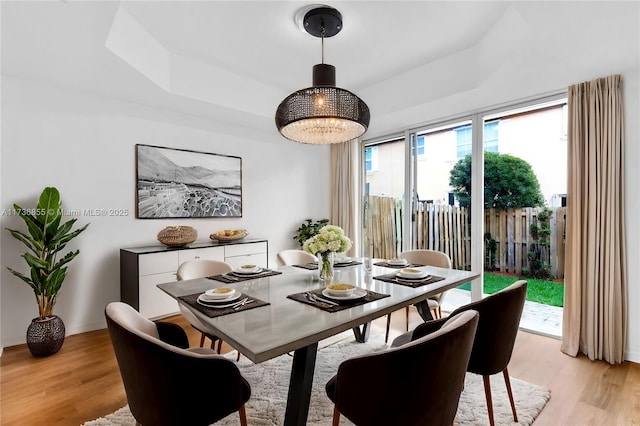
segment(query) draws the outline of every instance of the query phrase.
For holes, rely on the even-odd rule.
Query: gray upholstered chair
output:
[[[411,250],[405,251],[400,254],[400,257],[405,259],[410,263],[451,269],[452,263],[450,258],[446,253],[438,251],[420,249],[422,250]],[[433,296],[428,299],[429,308],[433,313],[434,318],[442,318],[441,304],[442,298],[445,292],[443,292]],[[387,314],[387,321],[385,339],[385,344],[388,340],[391,318],[391,314]],[[405,309],[406,327],[406,331],[408,331],[409,323],[409,309],[408,305]]]
[[[379,425],[451,425],[455,417],[459,400],[464,384],[466,367],[469,359],[478,320],[477,312],[469,311],[450,318],[440,329],[429,335],[413,340],[407,339],[406,344],[383,351],[354,357],[341,363],[336,374],[326,385],[327,396],[334,402],[333,426],[338,426],[341,413],[358,426]]]
[[[302,250],[294,249],[289,249],[287,250],[283,250],[277,253],[276,257],[276,261],[279,266],[293,265],[298,264],[304,264],[318,261],[317,260],[317,257],[313,255]]]
[[[208,425],[238,411],[241,425],[246,425],[245,403],[249,400],[251,393],[250,385],[242,376],[235,363],[206,348],[185,349],[188,344],[186,333],[176,324],[149,321],[130,306],[121,302],[111,302],[105,309],[107,325],[125,389],[130,410],[137,422],[145,426]]]
[[[179,265],[177,272],[177,280],[188,280],[229,273],[233,271],[233,267],[228,263],[220,261],[203,259],[196,259],[186,261]],[[200,342],[200,347],[204,346],[205,338],[209,338],[211,342],[211,348],[214,348],[216,341],[218,342],[217,348],[217,352],[220,353],[222,340],[215,336],[205,331],[205,327],[202,323],[190,310],[185,307],[182,303],[177,302],[181,313],[189,322],[193,327],[201,333]]]
[[[520,280],[506,288],[483,299],[463,306],[453,311],[451,316],[470,310],[478,311],[480,318],[473,347],[467,371],[478,374],[483,376],[488,413],[490,424],[494,425],[493,407],[490,384],[490,376],[502,372],[505,382],[514,420],[518,422],[508,371],[508,366],[513,350],[526,297],[527,281]],[[426,321],[410,333],[413,339],[430,333],[442,326],[444,320]],[[402,344],[410,339],[406,334],[395,339],[393,344]]]

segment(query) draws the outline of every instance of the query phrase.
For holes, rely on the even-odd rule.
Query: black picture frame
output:
[[[193,218],[235,218],[242,217],[242,157],[142,144],[136,144],[136,217],[142,219]]]

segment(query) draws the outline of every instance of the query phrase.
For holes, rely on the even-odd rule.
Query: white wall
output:
[[[24,207],[35,206],[41,190],[47,185],[59,188],[66,209],[130,209],[127,217],[79,217],[78,224],[90,223],[89,228],[68,246],[82,252],[70,265],[67,277],[54,311],[64,320],[68,335],[105,327],[103,309],[109,301],[119,300],[119,248],[157,244],[156,235],[166,225],[189,224],[198,230],[198,241],[207,241],[210,233],[224,228],[246,228],[252,237],[269,239],[269,263],[275,266],[275,253],[286,248],[295,248],[297,243],[291,238],[303,219],[329,217],[329,149],[289,142],[276,133],[260,134],[191,116],[168,112],[4,76],[2,80],[2,116],[0,209],[11,209],[14,202]],[[243,171],[243,217],[238,219],[142,220],[135,218],[135,144],[148,144],[241,156]],[[2,230],[0,272],[1,347],[24,343],[27,325],[38,313],[32,290],[8,272],[6,266],[27,272],[21,255],[25,248],[8,235],[4,228],[22,228],[23,224],[19,218],[3,215],[0,219]]]
[[[625,215],[626,227],[628,304],[627,302],[628,327],[626,359],[636,362],[640,362],[640,284],[640,227],[638,219],[640,210],[640,162],[640,70],[622,74],[624,111],[625,115],[625,153]]]

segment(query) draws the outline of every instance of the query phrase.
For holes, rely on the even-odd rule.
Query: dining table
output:
[[[253,362],[260,363],[287,353],[293,353],[291,372],[284,421],[285,426],[306,425],[319,341],[352,329],[358,342],[367,341],[371,321],[412,304],[417,306],[421,315],[428,320],[431,315],[426,301],[430,297],[478,278],[480,273],[470,271],[423,266],[411,266],[431,276],[434,280],[412,285],[411,280],[393,279],[399,270],[379,260],[354,259],[352,263],[335,269],[332,283],[354,284],[359,293],[345,301],[330,298],[323,292],[327,283],[318,279],[318,271],[306,265],[279,266],[277,271],[268,269],[254,276],[227,275],[163,283],[157,286],[195,315],[207,332],[222,339]],[[195,302],[199,295],[215,287],[232,287],[250,303],[239,308],[227,307],[222,315]]]

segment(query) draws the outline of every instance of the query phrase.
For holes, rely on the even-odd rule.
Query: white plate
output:
[[[261,268],[260,267],[257,271],[253,272],[248,272],[240,270],[235,270],[231,273],[233,274],[241,276],[247,276],[260,274],[264,272],[265,270]]]
[[[342,257],[340,258],[336,258],[334,262],[337,264],[340,264],[351,263],[353,259],[350,257]]]
[[[352,300],[361,298],[367,295],[367,291],[364,289],[360,288],[356,288],[352,294],[348,296],[337,296],[331,295],[327,289],[323,289],[322,294],[326,297],[330,299],[339,300]]]
[[[391,260],[387,262],[389,265],[398,266],[403,266],[408,265],[408,261],[405,259],[401,259],[403,260]]]
[[[198,302],[206,306],[213,307],[223,307],[228,304],[235,301],[241,297],[241,293],[236,291],[234,295],[226,299],[222,299],[214,300],[208,299],[202,295],[198,296],[197,301]]]
[[[233,297],[236,293],[236,289],[231,289],[231,291],[230,292],[222,293],[216,293],[215,290],[217,289],[210,289],[205,292],[202,296],[203,301],[204,300],[211,301],[220,301],[229,298]],[[224,287],[227,288],[229,287]]]
[[[427,276],[427,272],[421,271],[418,273],[408,273],[401,271],[400,271],[395,275],[397,276],[404,279],[423,279]]]
[[[408,277],[410,276],[404,276],[399,273],[395,276],[402,280],[413,281],[423,281],[427,280],[431,278],[431,275],[427,274],[423,274],[422,276],[414,276]]]

